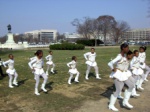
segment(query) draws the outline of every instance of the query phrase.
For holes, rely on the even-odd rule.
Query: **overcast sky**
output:
[[[0,0],[0,36],[1,36],[5,35],[8,31],[7,30],[7,25],[10,24],[12,25],[12,32],[15,33],[23,33],[28,31],[44,29],[54,29],[58,30],[59,33],[69,32],[71,33],[76,31],[75,27],[71,25],[71,23],[75,18],[82,19],[85,17],[96,18],[102,15],[109,15],[113,16],[116,20],[121,20],[125,21],[129,24],[132,29],[135,28],[150,28],[150,18],[146,17],[148,16],[148,8],[150,5],[148,1],[149,0]]]

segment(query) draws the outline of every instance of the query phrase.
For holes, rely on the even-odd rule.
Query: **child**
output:
[[[134,107],[128,103],[130,102],[128,102],[130,98],[132,90],[133,90],[134,86],[134,80],[130,71],[128,70],[129,66],[129,60],[132,59],[132,53],[133,52],[129,51],[129,48],[127,44],[123,44],[120,46],[121,52],[115,59],[114,59],[108,63],[108,65],[111,69],[112,70],[111,77],[112,78],[114,78],[114,82],[116,89],[116,91],[111,95],[110,102],[108,108],[114,111],[118,111],[118,110],[114,105],[125,83],[128,87],[128,90],[125,90],[124,94],[123,105],[124,106],[125,106],[131,109],[132,108]],[[116,67],[113,66],[116,65]]]
[[[96,56],[96,53],[94,48],[91,48],[91,52],[88,52],[84,54],[84,57],[86,60],[87,67],[85,79],[88,80],[89,78],[88,77],[91,67],[94,67],[96,75],[96,79],[102,79],[99,77],[99,73],[97,64],[95,60]]]
[[[44,63],[42,58],[43,56],[43,51],[41,50],[37,50],[36,55],[38,57],[34,59],[29,62],[28,64],[32,70],[32,72],[33,70],[36,78],[35,91],[36,96],[37,95],[41,95],[40,94],[38,91],[38,87],[40,79],[40,75],[41,76],[45,79],[44,80],[42,84],[41,88],[44,92],[48,92],[47,91],[45,88],[46,83],[48,78],[43,69],[43,65]]]
[[[142,78],[144,71],[142,70],[140,65],[139,54],[138,50],[134,50],[133,54],[134,52],[134,57],[132,59],[130,63],[130,68],[133,74],[132,76],[135,80],[135,86],[138,81],[139,80]],[[132,96],[139,96],[141,95],[136,93],[136,88],[134,88],[132,92]]]
[[[8,69],[6,71],[7,75],[8,73],[9,79],[9,86],[10,88],[14,88],[14,86],[12,86],[14,85],[17,86],[18,86],[17,79],[18,75],[14,67],[14,56],[11,54],[9,54],[8,58],[9,56],[9,60],[4,62],[3,63],[3,64],[5,68],[7,64],[8,65]],[[13,85],[12,82],[13,77],[14,75]]]
[[[149,81],[147,79],[148,75],[150,72],[150,67],[146,65],[145,61],[146,59],[146,52],[145,52],[147,48],[145,47],[147,46],[141,46],[139,49],[140,53],[139,51],[139,56],[141,64],[142,67],[143,65],[143,69],[145,66],[146,71],[145,76],[143,80],[144,82],[144,80],[147,81]]]
[[[67,66],[71,69],[69,69],[70,76],[68,80],[68,84],[71,84],[71,79],[72,79],[74,74],[77,74],[75,78],[75,82],[80,82],[78,81],[79,75],[79,73],[77,69],[76,68],[76,60],[77,60],[76,56],[72,56],[72,61],[68,63],[67,62]]]
[[[49,51],[49,55],[45,57],[46,59],[47,60],[48,60],[46,64],[47,64],[47,69],[46,73],[48,76],[48,70],[49,72],[50,65],[52,65],[51,72],[54,73],[54,69],[55,65],[52,60],[53,56],[52,57],[53,52],[51,51]]]

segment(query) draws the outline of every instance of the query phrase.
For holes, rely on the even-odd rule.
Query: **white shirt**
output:
[[[45,60],[52,61],[52,57],[53,59],[52,55],[49,55],[45,57],[47,59]]]
[[[144,63],[146,58],[146,53],[144,51],[143,53],[139,53],[139,56],[140,62]]]
[[[124,71],[128,70],[129,66],[129,62],[126,58],[126,56],[123,57],[121,54],[118,54],[116,58],[109,62],[108,65],[112,70],[114,69],[114,65],[116,65],[116,69],[117,68],[121,70]]]
[[[88,52],[84,54],[84,58],[89,61],[94,62],[95,62],[96,55],[95,51],[93,54],[90,52]]]
[[[39,68],[39,69],[43,68],[44,62],[42,58],[40,59],[36,58],[32,60],[28,63],[28,64],[31,69],[35,68]],[[33,65],[34,65],[34,66],[33,67]]]
[[[76,61],[72,60],[71,62],[67,63],[67,66],[72,68],[73,69],[77,68],[76,67]]]
[[[139,57],[134,56],[131,61],[130,64],[130,68],[132,69],[141,67],[140,66],[140,61]]]
[[[14,60],[10,59],[7,61],[3,62],[4,67],[6,67],[7,64],[9,69],[14,69]]]

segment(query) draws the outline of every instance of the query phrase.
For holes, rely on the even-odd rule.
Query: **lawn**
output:
[[[34,76],[31,71],[28,65],[29,58],[34,56],[35,48],[34,50],[28,49],[30,50],[7,51],[0,51],[0,56],[4,61],[8,60],[8,54],[12,53],[14,55],[15,63],[15,68],[19,76],[18,78],[19,86],[12,89],[8,87],[8,77],[1,78],[0,81],[0,111],[13,112],[69,112],[73,110],[77,109],[81,106],[84,101],[91,100],[99,100],[105,97],[105,94],[108,89],[113,83],[112,79],[109,79],[110,70],[107,64],[110,60],[114,58],[120,52],[119,47],[97,47],[96,50],[97,56],[96,61],[97,61],[102,79],[100,80],[95,79],[94,69],[91,69],[90,77],[88,81],[85,80],[85,73],[86,69],[85,60],[83,54],[91,50],[88,47],[84,50],[53,50],[53,60],[56,65],[55,69],[56,74],[52,74],[50,73],[46,88],[48,91],[48,93],[44,93],[41,91],[39,96],[34,95],[34,89],[35,83]],[[67,85],[67,81],[69,77],[67,63],[71,61],[72,56],[77,56],[77,68],[80,73],[79,82],[78,84],[73,82],[72,81],[72,85]],[[148,47],[147,54],[147,64],[150,64],[150,47]],[[44,57],[45,62],[46,62],[45,58],[48,54],[49,49],[44,49]],[[139,46],[130,47],[131,50],[138,49]],[[40,86],[43,81],[41,77],[40,81]],[[6,68],[3,68],[4,73],[6,70]],[[45,63],[44,69],[46,70],[46,65]]]

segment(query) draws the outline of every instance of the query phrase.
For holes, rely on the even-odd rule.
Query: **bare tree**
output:
[[[119,37],[121,40],[121,36],[122,34],[130,29],[130,27],[127,22],[123,21],[117,21],[115,28],[113,30],[114,41],[117,43],[119,42]]]
[[[98,23],[98,20],[96,19],[89,19],[89,31],[88,31],[91,36],[94,37],[95,41],[95,46],[97,46],[97,40],[100,36],[101,32],[101,29],[98,27],[100,27]]]
[[[7,38],[6,34],[5,36],[1,37],[0,38],[0,42],[3,44],[6,42]]]
[[[106,45],[106,37],[108,33],[114,29],[116,25],[116,21],[114,17],[109,15],[102,15],[104,16],[99,16],[97,19],[99,26],[99,30],[100,28],[102,35],[103,33],[104,39],[104,45]]]
[[[57,36],[57,41],[62,40],[66,39],[65,38],[65,37],[62,33],[61,35],[58,31]]]
[[[77,32],[85,38],[90,39],[89,28],[90,28],[89,23],[90,18],[88,17],[84,17],[84,19],[83,20],[75,19],[70,23],[74,26],[76,26],[76,28]]]

